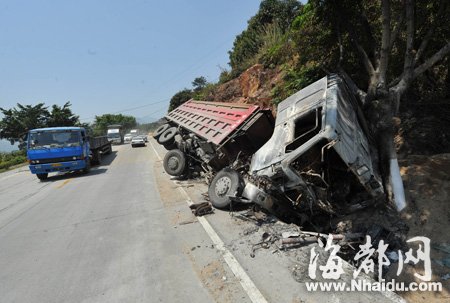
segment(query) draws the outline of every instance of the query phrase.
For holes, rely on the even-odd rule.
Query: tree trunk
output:
[[[396,125],[395,121],[398,110],[398,95],[393,93],[388,93],[384,88],[385,83],[376,81],[379,79],[372,79],[368,91],[372,93],[372,97],[368,95],[366,114],[367,118],[375,139],[378,152],[378,165],[386,195],[386,199],[390,202],[396,204],[398,211],[405,207],[403,187],[399,173],[397,155],[395,147],[394,139],[396,132]]]

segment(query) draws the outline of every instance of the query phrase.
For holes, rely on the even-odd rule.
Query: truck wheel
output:
[[[153,137],[156,139],[157,139],[171,126],[168,124],[164,124],[162,125],[156,129],[157,130],[153,133]]]
[[[244,187],[244,183],[239,173],[232,169],[228,168],[224,168],[216,174],[209,186],[208,191],[208,195],[213,206],[217,208],[221,209],[229,207],[232,201],[228,196],[240,196],[242,193]]]
[[[185,154],[181,151],[177,149],[172,149],[174,150],[171,150],[165,155],[163,163],[164,168],[167,173],[172,176],[180,176],[185,172],[187,167],[187,163]]]
[[[158,143],[164,145],[170,145],[174,143],[174,139],[178,131],[176,127],[169,127],[158,139]]]
[[[109,147],[107,149],[105,154],[111,154],[112,152],[112,147],[110,144]]]
[[[46,180],[48,177],[48,173],[39,173],[37,174],[36,174],[38,179],[42,180]]]
[[[99,150],[95,150],[93,154],[92,163],[92,164],[96,165],[100,165],[101,161],[101,154]]]
[[[90,172],[91,168],[91,162],[89,158],[88,158],[86,163],[86,167],[81,171],[85,174],[86,174]]]

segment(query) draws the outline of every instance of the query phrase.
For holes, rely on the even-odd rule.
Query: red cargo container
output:
[[[178,149],[201,164],[204,170],[218,170],[231,164],[238,155],[251,155],[265,143],[272,135],[274,124],[274,119],[270,110],[257,105],[189,100],[166,115],[168,122],[155,132],[154,137],[169,150]]]
[[[219,145],[224,141],[240,126],[252,115],[260,109],[258,105],[254,105],[231,103],[213,102],[189,100],[172,111],[166,116],[166,119],[183,127],[187,130],[192,132],[210,142]]]

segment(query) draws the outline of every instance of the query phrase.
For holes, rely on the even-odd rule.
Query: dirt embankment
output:
[[[279,68],[269,69],[260,64],[256,64],[245,71],[238,77],[221,85],[207,96],[207,101],[215,101],[258,104],[264,107],[272,107],[272,91],[278,82],[279,83],[283,78],[283,73]]]
[[[446,278],[450,271],[450,239],[449,235],[450,225],[450,154],[440,154],[431,156],[410,156],[400,161],[401,171],[408,203],[407,207],[399,215],[408,228],[406,239],[410,239],[419,236],[429,237],[431,241],[431,267],[433,275],[431,281],[437,281],[442,283],[442,292],[408,292],[401,295],[409,302],[449,302],[450,294],[450,279]],[[405,264],[401,275],[397,276],[397,263],[390,267],[386,279],[390,280],[403,281],[407,283],[414,282],[422,282],[414,274],[423,274],[423,261],[415,265]],[[417,249],[417,245],[411,245]]]

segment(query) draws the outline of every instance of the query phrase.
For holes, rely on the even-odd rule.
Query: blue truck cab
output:
[[[43,128],[30,130],[28,134],[27,147],[27,156],[29,163],[29,168],[32,174],[36,174],[39,179],[43,180],[47,179],[49,173],[58,172],[81,171],[88,173],[92,164],[100,163],[100,153],[111,153],[111,146],[106,137],[102,137],[90,138],[87,134],[85,129],[80,127],[52,127],[50,128]]]

